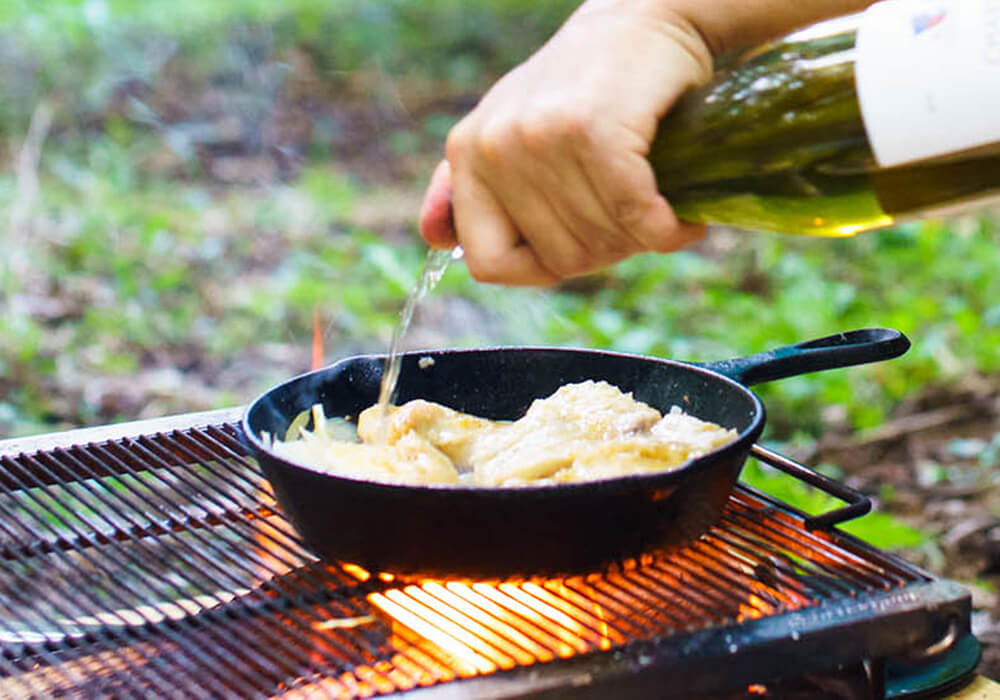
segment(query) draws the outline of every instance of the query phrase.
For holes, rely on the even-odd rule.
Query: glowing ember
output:
[[[488,674],[621,647],[632,641],[701,625],[702,610],[713,610],[719,623],[741,623],[808,606],[815,602],[789,563],[760,557],[755,539],[724,536],[715,527],[702,538],[681,549],[644,554],[603,571],[584,575],[501,582],[445,580],[406,580],[385,572],[371,571],[354,564],[340,564],[340,569],[351,578],[375,587],[364,596],[377,617],[337,615],[319,619],[312,628],[322,635],[337,635],[341,628],[389,623],[384,643],[387,654],[338,677],[306,682],[305,686],[341,697],[367,696]],[[767,695],[769,690],[760,684],[747,687],[749,695]]]
[[[335,629],[347,629],[373,623],[376,619],[370,615],[360,616],[340,618],[335,618],[319,622],[313,624],[313,629],[320,631]]]
[[[644,636],[643,630],[651,621],[683,628],[689,620],[686,608],[700,605],[731,606],[733,618],[738,621],[756,619],[808,603],[808,599],[775,588],[754,578],[752,567],[723,567],[696,544],[667,558],[653,553],[625,563],[616,571],[582,577],[499,583],[422,580],[417,584],[403,584],[366,596],[370,603],[393,621],[392,647],[400,652],[393,656],[393,665],[408,664],[426,669],[449,668],[462,678],[621,646],[634,636]],[[391,575],[375,574],[349,563],[342,569],[362,582],[371,579],[394,583]],[[364,677],[359,680],[378,686],[373,677]]]
[[[372,576],[369,572],[361,567],[356,565],[347,563],[342,565],[342,569],[348,574],[362,582],[366,581]]]

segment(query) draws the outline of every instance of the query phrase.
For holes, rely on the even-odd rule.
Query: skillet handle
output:
[[[813,372],[862,364],[894,358],[906,352],[910,346],[910,341],[899,330],[874,328],[849,331],[732,360],[702,364],[708,369],[717,372],[748,386],[774,380]]]
[[[871,511],[872,505],[870,498],[852,488],[842,484],[758,444],[751,447],[751,454],[760,461],[808,484],[848,504],[846,506],[818,515],[804,517],[804,524],[807,530],[824,529],[863,516]]]

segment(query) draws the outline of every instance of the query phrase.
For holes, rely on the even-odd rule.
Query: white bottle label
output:
[[[1000,142],[1000,0],[887,0],[870,7],[862,16],[857,37],[856,84],[862,115],[874,155],[881,166],[890,167]]]

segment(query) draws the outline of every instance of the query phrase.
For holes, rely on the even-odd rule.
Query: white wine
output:
[[[662,190],[682,219],[788,233],[828,236],[848,236],[946,207],[978,201],[1000,194],[1000,0],[953,0],[946,2],[887,0],[861,14],[820,24],[749,52],[719,71],[711,82],[685,95],[661,123],[649,156]]]

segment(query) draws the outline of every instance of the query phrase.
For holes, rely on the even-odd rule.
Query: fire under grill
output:
[[[402,691],[454,697],[647,695],[685,697],[725,693],[768,695],[777,687],[819,674],[844,697],[882,696],[886,659],[940,652],[968,632],[969,604],[965,591],[828,527],[808,528],[820,524],[750,488],[737,487],[720,523],[699,540],[672,552],[653,553],[602,572],[562,578],[497,582],[443,581],[399,582],[390,575],[316,561],[277,510],[265,481],[243,449],[233,413],[204,416],[0,443],[0,695],[13,697],[114,696],[365,697]],[[757,458],[778,463],[783,458],[758,448]]]

